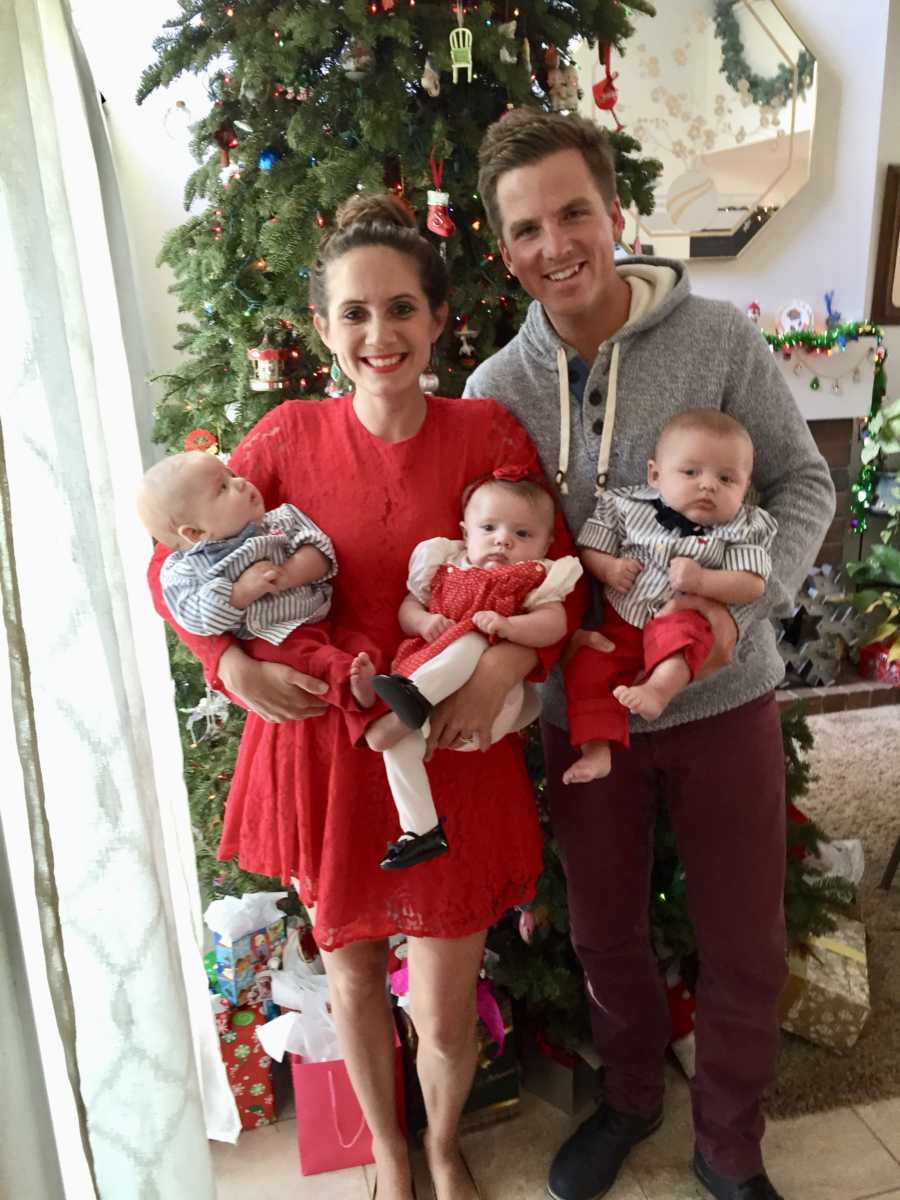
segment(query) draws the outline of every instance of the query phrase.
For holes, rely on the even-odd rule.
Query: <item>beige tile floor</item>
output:
[[[769,1123],[764,1152],[771,1176],[788,1200],[900,1200],[900,1098],[884,1102]],[[371,1195],[375,1176],[369,1167],[310,1177],[300,1176],[294,1121],[289,1119],[242,1135],[236,1147],[211,1142],[220,1200],[367,1200]],[[579,1122],[524,1091],[520,1115],[513,1120],[464,1136],[463,1145],[484,1200],[538,1200],[545,1195],[546,1170],[554,1150]],[[668,1080],[665,1125],[655,1136],[635,1150],[607,1200],[709,1200],[708,1194],[695,1182],[689,1167],[692,1146],[688,1087],[673,1069]],[[431,1197],[422,1163],[416,1165],[419,1197]]]

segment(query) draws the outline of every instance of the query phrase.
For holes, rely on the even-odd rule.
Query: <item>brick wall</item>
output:
[[[828,530],[816,560],[817,565],[827,563],[838,565],[843,561],[843,544],[849,518],[849,502],[850,468],[854,442],[854,422],[851,418],[810,421],[810,428],[819,449],[828,464],[837,494],[835,518]]]

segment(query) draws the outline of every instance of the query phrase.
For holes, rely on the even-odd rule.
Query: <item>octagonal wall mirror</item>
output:
[[[626,239],[630,244],[636,236],[656,254],[678,258],[732,257],[738,255],[757,232],[800,191],[809,176],[817,81],[815,59],[772,0],[660,0],[655,18],[633,11],[634,35],[625,45],[625,55],[611,54],[618,98],[614,116],[641,142],[644,154],[659,158],[664,168],[655,188],[655,214],[636,222],[636,212],[626,214]],[[596,108],[591,87],[605,77],[600,53],[583,44],[576,53],[583,94],[578,111],[606,127],[615,128],[613,114]]]

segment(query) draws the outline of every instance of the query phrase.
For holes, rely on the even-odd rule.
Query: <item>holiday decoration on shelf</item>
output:
[[[826,311],[826,329],[831,330],[837,327],[841,324],[842,316],[841,312],[836,310],[833,305],[834,295],[834,290],[824,293],[824,300]]]
[[[749,303],[745,311],[747,316],[754,324],[758,324],[760,319],[761,311],[759,303],[754,300]]]
[[[779,333],[786,334],[813,329],[814,321],[814,315],[811,306],[802,300],[793,300],[780,309],[776,318],[776,328]]]
[[[612,47],[610,43],[600,44],[600,53],[605,72],[604,78],[593,85],[592,93],[596,106],[602,111],[609,111],[615,122],[616,132],[621,131],[624,127],[616,115],[615,107],[618,102],[618,95],[614,82],[617,77],[611,70],[611,57]]]
[[[452,76],[453,83],[457,84],[457,76],[460,71],[465,72],[467,82],[471,83],[473,76],[473,63],[472,52],[473,36],[472,31],[464,26],[463,19],[463,5],[462,0],[457,0],[456,6],[457,28],[453,29],[449,36]]]
[[[225,123],[214,132],[213,137],[220,149],[221,165],[225,167],[230,166],[230,151],[234,149],[240,144],[233,124]]]

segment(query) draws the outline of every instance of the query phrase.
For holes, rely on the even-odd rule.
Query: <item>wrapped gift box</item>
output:
[[[258,1007],[245,1007],[231,1008],[227,1015],[219,1017],[220,1033],[220,1046],[230,1085],[238,1108],[242,1129],[250,1129],[271,1123],[274,1118],[274,1098],[271,1073],[271,1061],[256,1038],[256,1028],[267,1020]]]
[[[285,939],[285,920],[281,918],[268,926],[254,931],[232,941],[213,932],[213,949],[220,992],[233,1004],[240,1006],[249,1002],[257,973],[267,968],[269,959],[274,955],[280,955]]]
[[[856,1042],[870,1011],[865,929],[861,922],[838,915],[836,931],[828,935],[811,937],[797,950],[792,952],[789,959],[790,974],[780,1002],[781,1027],[815,1043],[841,1051],[849,1050]]]
[[[508,996],[497,996],[505,1034],[503,1047],[499,1055],[484,1025],[479,1022],[479,1051],[476,1072],[471,1091],[464,1107],[460,1127],[463,1132],[516,1116],[520,1102],[519,1074],[512,1034],[512,1016]],[[401,1040],[404,1050],[404,1074],[406,1086],[406,1113],[408,1126],[412,1132],[419,1133],[426,1127],[427,1119],[415,1065],[418,1041],[414,1025],[407,1009],[398,1007],[395,1011]]]

